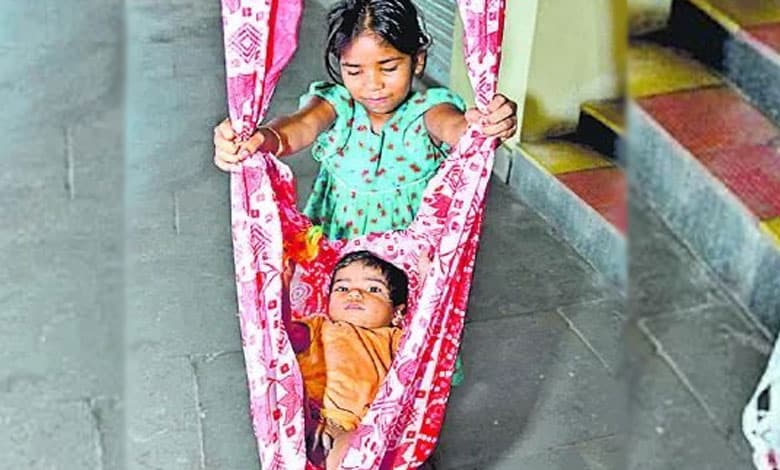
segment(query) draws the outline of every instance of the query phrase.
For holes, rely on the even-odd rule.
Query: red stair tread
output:
[[[780,55],[780,23],[771,23],[769,24],[759,25],[746,29],[747,33],[760,42],[772,49]]]
[[[617,204],[599,209],[599,213],[609,222],[618,229],[621,233],[626,234],[628,221],[627,207],[625,203]]]
[[[696,158],[749,208],[752,213],[762,220],[780,215],[780,154],[776,145],[780,140],[780,131],[762,114],[742,99],[736,92],[724,87],[702,89],[656,96],[640,100],[640,105],[670,134]]]
[[[778,137],[778,130],[766,117],[741,98],[738,94],[727,87],[716,87],[659,95],[638,100],[641,107],[682,145],[695,155],[710,151],[754,145],[765,144]]]
[[[618,168],[612,167],[561,174],[556,176],[560,181],[600,214],[621,232],[625,234],[627,225],[626,184],[623,172]]]
[[[740,199],[759,219],[763,220],[780,216],[780,148],[773,145],[751,145],[741,147],[704,153],[698,159]]]

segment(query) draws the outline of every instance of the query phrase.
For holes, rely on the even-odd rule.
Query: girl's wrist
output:
[[[459,123],[459,134],[458,132],[459,137],[461,137],[466,134],[467,131],[470,123],[464,117]]]
[[[465,135],[469,125],[469,122],[464,118],[457,123],[456,131],[457,137],[453,143],[448,143],[452,146],[455,146],[460,139]]]
[[[278,158],[284,154],[286,147],[282,135],[275,129],[269,126],[260,126],[257,130],[262,136],[263,139],[260,150],[267,153],[271,153]]]

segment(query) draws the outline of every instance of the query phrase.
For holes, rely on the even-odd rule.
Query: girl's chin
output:
[[[369,101],[363,103],[366,110],[373,114],[380,115],[389,114],[394,112],[398,107],[393,105],[389,100],[380,100],[382,101],[373,102]]]

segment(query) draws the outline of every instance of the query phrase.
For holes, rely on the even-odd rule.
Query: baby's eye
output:
[[[339,292],[346,292],[348,289],[344,286],[338,286],[334,288],[334,291]]]
[[[371,293],[382,293],[383,291],[381,287],[376,286],[372,286],[368,288],[368,291]]]

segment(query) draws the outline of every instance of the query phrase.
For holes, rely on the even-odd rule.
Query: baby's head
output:
[[[344,321],[366,328],[374,328],[393,325],[398,326],[405,310],[408,292],[408,279],[403,270],[367,251],[357,251],[345,255],[335,266],[331,283],[329,302],[329,317],[335,321]]]
[[[406,97],[411,89],[413,76],[421,74],[425,64],[425,52],[431,41],[423,29],[415,7],[410,0],[342,0],[334,6],[328,15],[328,34],[325,55],[326,68],[333,81],[342,81],[352,96],[369,110],[379,113],[393,111]]]

